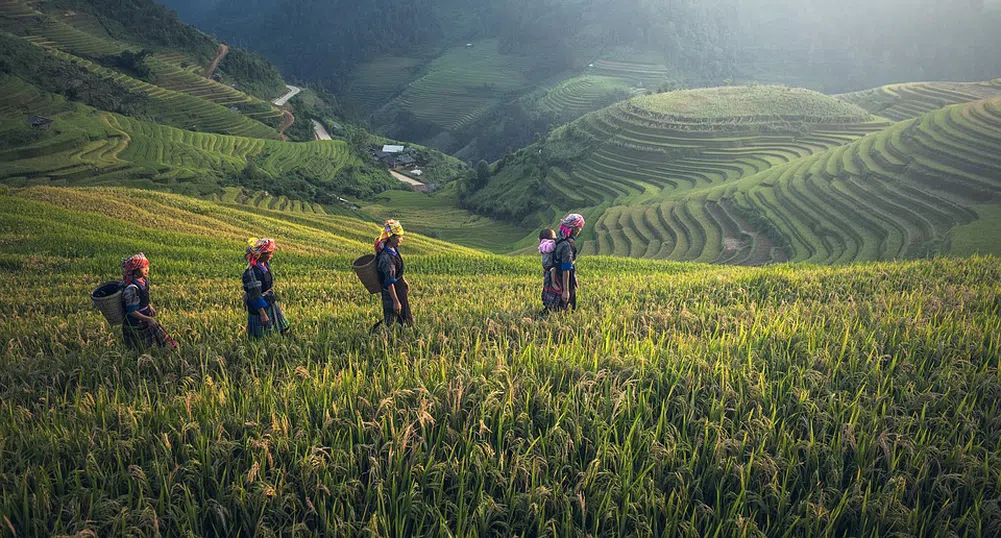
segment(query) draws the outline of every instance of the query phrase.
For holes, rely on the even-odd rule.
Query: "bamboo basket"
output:
[[[122,299],[123,287],[121,281],[111,281],[103,284],[96,288],[91,294],[91,298],[94,304],[101,312],[110,325],[119,325],[123,323],[125,314]]]
[[[371,294],[376,294],[380,293],[382,288],[380,284],[376,267],[376,255],[369,254],[359,258],[353,262],[352,267],[362,283]]]

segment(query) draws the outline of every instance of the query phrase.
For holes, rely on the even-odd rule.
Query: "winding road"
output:
[[[322,123],[314,119],[312,122],[316,139],[317,140],[332,140],[331,136],[325,127]]]
[[[286,105],[289,100],[302,91],[302,88],[286,84],[286,88],[288,89],[288,92],[282,96],[274,100],[273,104],[280,107]]]

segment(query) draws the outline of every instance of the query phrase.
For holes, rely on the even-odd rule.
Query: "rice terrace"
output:
[[[795,8],[773,0],[686,2],[623,0],[400,0],[392,4],[290,0],[0,0],[0,537],[349,536],[386,537],[1001,537],[1001,74],[1001,2],[804,1]]]

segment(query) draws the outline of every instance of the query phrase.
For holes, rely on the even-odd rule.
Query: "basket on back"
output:
[[[91,295],[91,299],[95,305],[101,312],[110,325],[119,325],[123,323],[125,314],[122,298],[123,287],[121,281],[111,281],[103,284],[96,288]]]
[[[376,294],[381,292],[381,288],[376,267],[376,256],[372,254],[368,254],[359,258],[353,262],[352,267],[358,276],[362,283],[371,294]]]

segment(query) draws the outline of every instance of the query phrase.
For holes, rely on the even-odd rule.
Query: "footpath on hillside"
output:
[[[220,44],[220,46],[216,56],[206,68],[204,72],[204,77],[211,79],[220,62],[225,58],[229,51],[229,47],[224,44]]]

